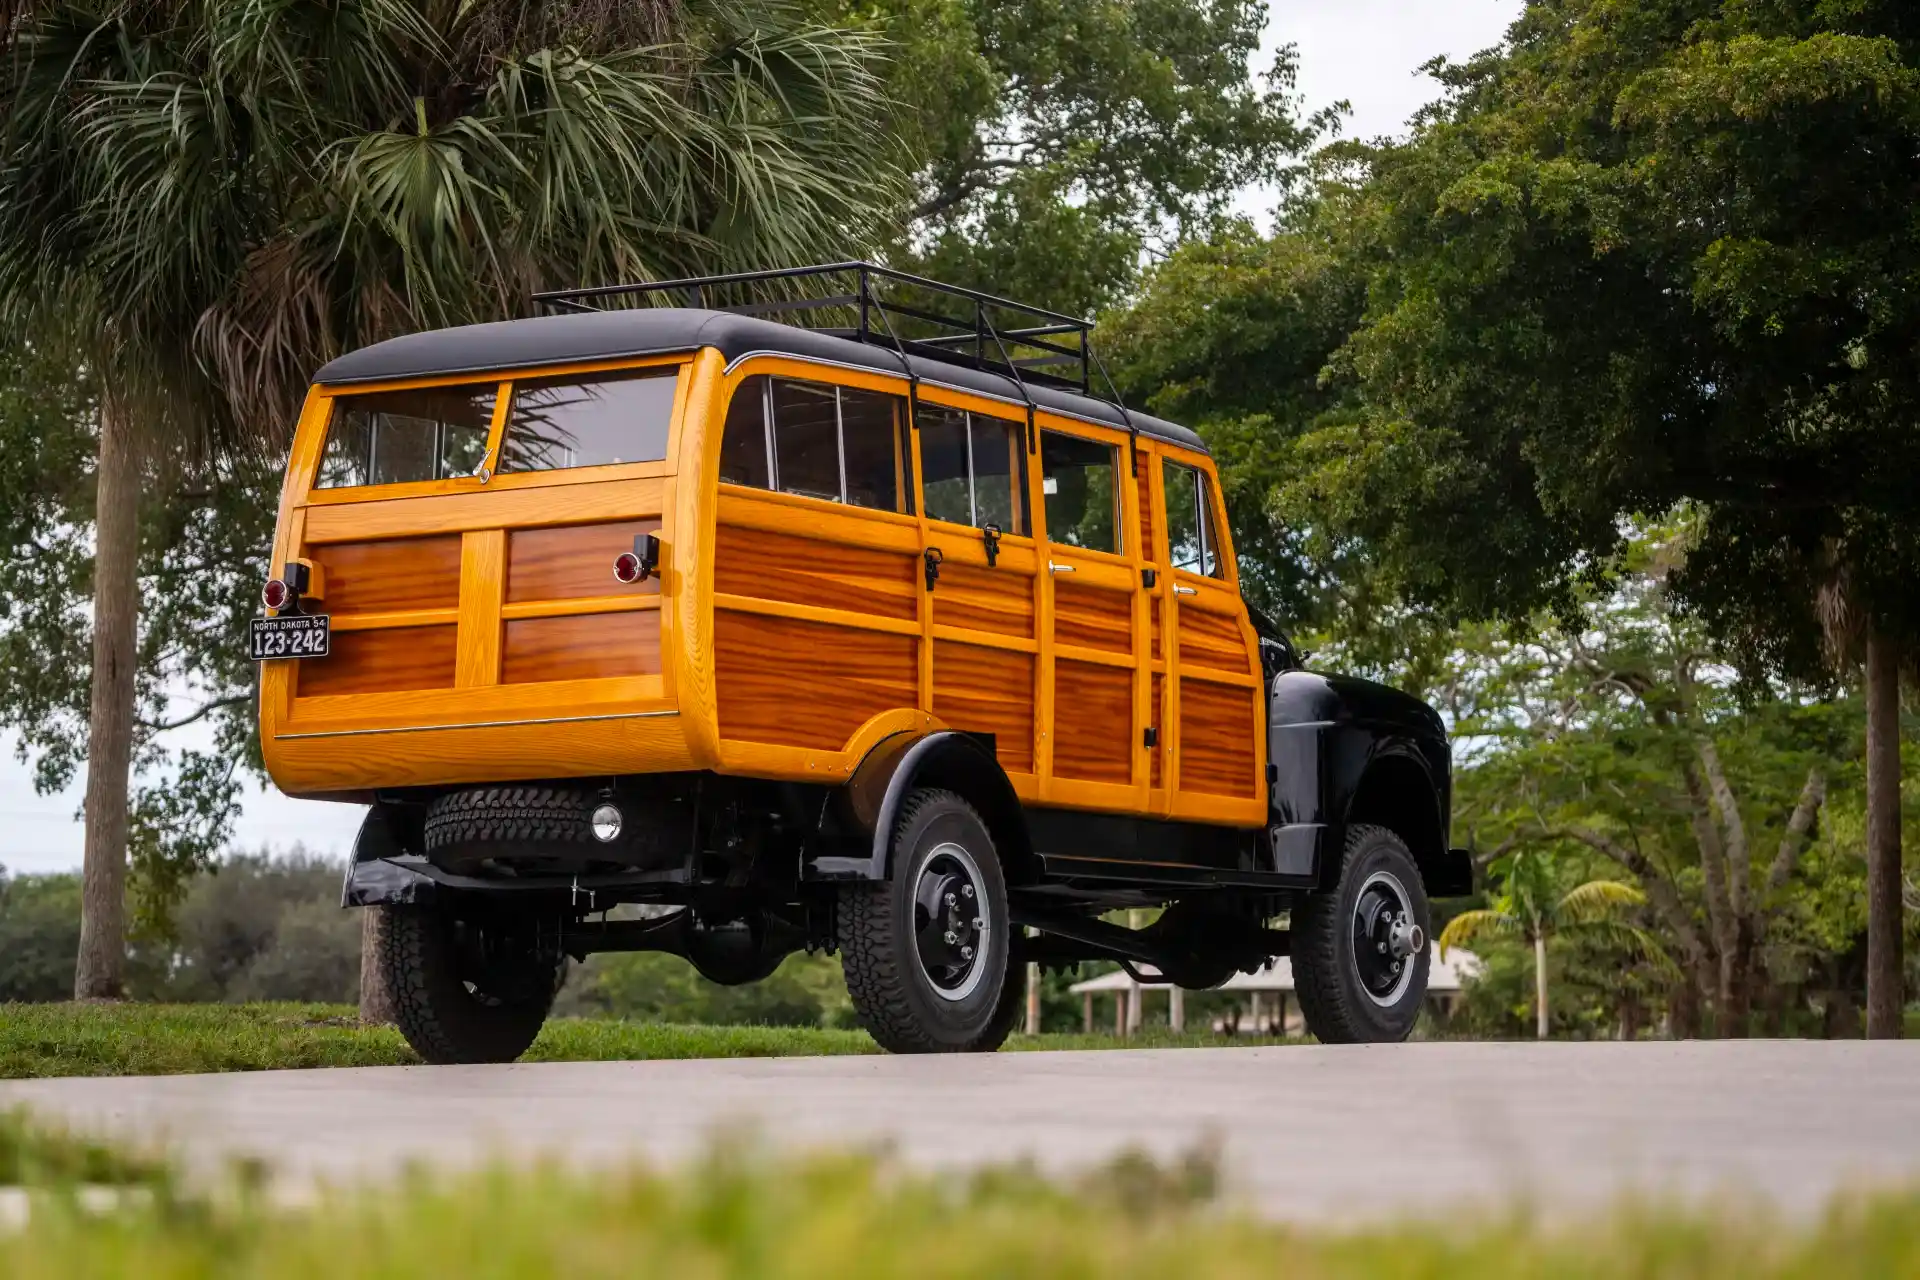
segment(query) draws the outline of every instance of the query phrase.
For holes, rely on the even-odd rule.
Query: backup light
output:
[[[596,839],[603,843],[609,843],[617,839],[621,833],[623,822],[620,810],[612,804],[602,804],[595,809],[591,816],[592,831]]]

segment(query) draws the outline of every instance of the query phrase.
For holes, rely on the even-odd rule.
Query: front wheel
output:
[[[545,1021],[564,973],[564,959],[517,932],[451,916],[423,905],[370,907],[385,914],[378,936],[377,960],[393,1002],[395,1023],[413,1049],[430,1064],[497,1063],[515,1060],[531,1045]]]
[[[889,881],[845,887],[837,913],[844,977],[857,1016],[881,1047],[895,1053],[990,1052],[1002,1044],[1019,1012],[1018,982],[1010,980],[1013,939],[1006,886],[991,837],[973,806],[949,790],[921,789],[908,796],[895,827]]]
[[[1292,962],[1297,992],[1309,1030],[1323,1043],[1397,1042],[1406,1039],[1416,1024],[1428,982],[1430,920],[1428,904],[1418,869],[1402,838],[1387,828],[1357,824],[1349,829],[1334,890],[1309,896],[1294,912]]]

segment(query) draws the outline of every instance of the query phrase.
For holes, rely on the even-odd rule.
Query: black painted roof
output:
[[[577,363],[716,348],[730,364],[748,354],[771,353],[816,359],[886,373],[903,372],[903,357],[891,348],[729,312],[680,308],[640,308],[538,317],[428,331],[390,339],[341,356],[319,370],[314,382],[331,386],[462,373],[485,373],[564,363]],[[919,379],[1020,402],[1022,389],[1011,377],[987,370],[916,355],[904,358]],[[1125,429],[1128,416],[1110,402],[1030,380],[1026,389],[1036,404],[1064,414]],[[1143,434],[1202,454],[1207,450],[1196,434],[1186,428],[1132,409],[1132,425]]]

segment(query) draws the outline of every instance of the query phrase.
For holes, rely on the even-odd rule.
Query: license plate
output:
[[[293,615],[249,620],[249,657],[256,661],[289,658],[324,657],[330,653],[330,620],[328,615]]]

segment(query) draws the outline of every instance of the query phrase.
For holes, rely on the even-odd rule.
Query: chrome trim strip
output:
[[[274,735],[277,741],[440,731],[446,730],[546,725],[646,718],[676,717],[681,713],[675,709],[585,716],[511,720],[348,730],[320,731]]]

